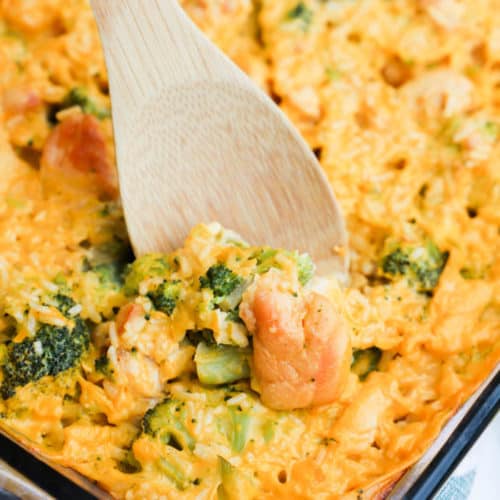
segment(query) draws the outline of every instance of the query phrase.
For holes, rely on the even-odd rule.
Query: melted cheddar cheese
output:
[[[118,498],[369,498],[389,485],[424,453],[446,422],[500,361],[500,9],[497,0],[325,0],[185,0],[181,2],[193,20],[271,96],[296,125],[319,158],[348,220],[351,272],[349,285],[342,289],[333,278],[315,278],[305,286],[331,297],[347,323],[354,357],[345,389],[335,403],[308,409],[277,411],[264,406],[244,366],[235,380],[221,385],[199,383],[199,343],[186,340],[188,331],[209,332],[216,344],[230,345],[245,357],[252,344],[247,329],[200,281],[210,267],[222,262],[243,279],[273,267],[298,291],[298,256],[292,252],[262,253],[216,225],[196,226],[183,247],[169,256],[154,256],[161,270],[132,259],[114,177],[111,117],[106,71],[94,20],[86,0],[0,0],[0,427],[51,460],[81,472]],[[33,383],[22,370],[28,351],[40,360]],[[182,283],[173,295],[155,302],[155,290],[164,283]],[[162,411],[160,431],[146,433],[154,407]],[[48,351],[61,355],[55,367],[47,361]],[[59,349],[69,334],[73,351]],[[16,370],[8,369],[16,351]]]

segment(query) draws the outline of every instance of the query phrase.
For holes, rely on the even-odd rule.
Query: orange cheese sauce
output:
[[[34,337],[41,324],[73,331],[78,317],[85,323],[91,341],[75,366],[0,395],[0,428],[54,461],[83,473],[117,498],[370,498],[423,455],[446,422],[500,361],[500,29],[500,9],[496,0],[454,1],[185,0],[181,2],[198,26],[277,101],[317,154],[343,208],[350,235],[350,283],[341,288],[334,279],[314,280],[309,284],[335,302],[347,324],[354,355],[345,388],[335,403],[302,410],[276,411],[264,406],[248,380],[220,387],[203,386],[195,376],[194,346],[183,341],[186,331],[201,327],[212,331],[217,342],[247,349],[251,341],[241,322],[225,323],[197,281],[214,262],[223,262],[246,279],[258,262],[237,237],[212,226],[196,226],[184,247],[168,257],[176,269],[171,278],[182,282],[180,305],[170,316],[152,306],[148,296],[159,281],[139,279],[133,291],[107,275],[132,260],[116,187],[108,82],[97,32],[88,3],[83,0],[0,1],[0,387],[7,382],[5,367],[12,345]],[[168,395],[179,405],[168,410],[180,415],[169,432],[181,443],[148,436],[140,425],[145,413]],[[287,279],[297,282],[295,259],[281,253],[278,267]],[[64,314],[53,300],[58,292],[70,296],[76,308]],[[114,363],[112,375],[96,363],[105,354]],[[125,320],[117,314],[129,303],[139,308]]]

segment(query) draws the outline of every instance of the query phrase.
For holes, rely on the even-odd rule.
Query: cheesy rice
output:
[[[100,43],[90,8],[85,0],[0,0],[0,369],[0,428],[47,458],[81,472],[117,498],[358,498],[383,496],[406,469],[424,453],[446,422],[500,361],[500,57],[500,1],[491,0],[182,0],[182,4],[200,28],[269,94],[296,125],[318,157],[344,210],[350,236],[350,284],[344,289],[333,278],[315,277],[309,257],[291,251],[251,247],[234,233],[215,224],[195,226],[183,247],[169,255],[151,255],[133,261],[117,192],[108,86]],[[328,297],[346,323],[353,354],[343,390],[334,403],[295,410],[274,410],[262,403],[253,373],[252,337],[239,309],[244,291],[255,280],[276,274],[292,297],[317,291]]]

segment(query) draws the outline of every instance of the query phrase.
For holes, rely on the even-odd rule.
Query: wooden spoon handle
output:
[[[166,87],[175,87],[198,81],[211,79],[215,73],[220,77],[221,67],[217,64],[224,56],[213,50],[205,37],[194,25],[179,5],[177,0],[91,0],[103,44],[110,80],[114,95],[119,93],[130,102],[154,98],[157,91]],[[228,73],[227,65],[223,65],[222,72]],[[119,114],[121,110],[113,109],[113,115]],[[234,78],[234,73],[229,70],[230,75]],[[145,31],[144,26],[150,28]]]

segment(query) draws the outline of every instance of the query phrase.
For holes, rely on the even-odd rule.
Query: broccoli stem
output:
[[[234,452],[239,453],[244,449],[247,443],[251,427],[252,417],[248,412],[240,411],[232,406],[229,410],[232,422],[232,428],[230,438],[232,448]]]
[[[172,463],[164,458],[160,458],[159,466],[164,475],[173,482],[179,490],[183,490],[187,488],[190,484],[190,482],[183,472],[180,467]]]
[[[256,493],[256,489],[255,485],[249,477],[235,467],[221,456],[218,456],[218,463],[219,471],[221,478],[221,483],[218,487],[217,492],[218,500],[225,500],[238,499],[253,498]]]
[[[218,345],[214,344],[210,345],[204,342],[200,342],[197,347],[194,360],[196,365],[197,374],[199,379],[203,384],[212,385],[226,384],[250,377],[250,369],[248,359],[251,353],[251,349],[225,345]]]
[[[146,413],[143,418],[142,423],[143,432],[151,436],[159,438],[162,442],[179,450],[187,449],[193,450],[195,445],[195,441],[188,431],[184,424],[185,418],[185,411],[183,407],[183,403],[174,399],[167,399],[157,405]]]

